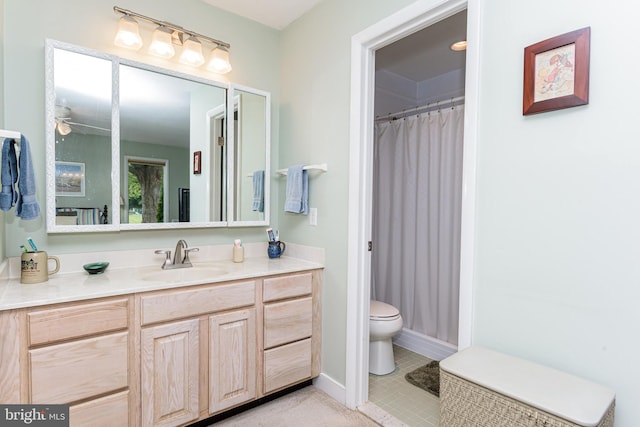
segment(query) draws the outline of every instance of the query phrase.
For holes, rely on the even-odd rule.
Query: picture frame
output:
[[[55,196],[85,197],[85,163],[74,162],[56,161],[55,164]]]
[[[202,164],[201,157],[201,151],[195,151],[193,155],[193,174],[201,174],[201,162]]]
[[[533,114],[588,104],[589,100],[590,31],[590,26],[551,38],[526,47],[524,52],[523,115]]]

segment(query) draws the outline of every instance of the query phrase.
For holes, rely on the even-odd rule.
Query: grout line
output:
[[[439,427],[439,400],[427,392],[405,381],[405,374],[431,361],[430,359],[394,344],[394,352],[397,368],[393,373],[383,376],[369,375],[369,401],[387,412],[409,426],[416,426]]]

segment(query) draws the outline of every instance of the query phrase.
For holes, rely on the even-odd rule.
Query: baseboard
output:
[[[405,328],[403,328],[402,332],[393,339],[393,343],[397,345],[434,360],[442,360],[457,352],[457,346],[451,344]]]
[[[346,390],[345,386],[339,383],[330,377],[323,373],[322,373],[313,380],[313,385],[343,405],[346,405]]]

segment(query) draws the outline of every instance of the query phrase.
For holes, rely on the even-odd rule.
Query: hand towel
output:
[[[308,214],[308,176],[307,171],[303,170],[303,165],[295,165],[288,168],[287,177],[284,212]]]
[[[40,209],[36,199],[36,191],[34,170],[28,141],[24,136],[21,136],[19,163],[19,177],[18,182],[19,196],[16,209],[16,215],[24,220],[29,220],[36,219],[40,213]]]
[[[13,139],[7,138],[3,141],[2,152],[2,163],[0,167],[2,190],[0,194],[0,209],[6,211],[10,209],[16,204],[18,197],[17,189],[15,187],[18,177],[17,162],[15,150],[15,142]]]
[[[253,204],[252,211],[264,212],[264,178],[265,170],[258,170],[253,172]]]

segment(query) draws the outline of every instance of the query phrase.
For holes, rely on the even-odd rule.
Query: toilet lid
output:
[[[370,318],[379,319],[386,319],[396,317],[400,314],[397,308],[389,304],[383,302],[372,300],[370,303]]]

